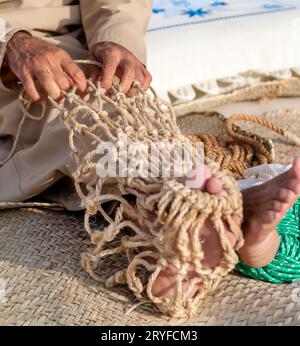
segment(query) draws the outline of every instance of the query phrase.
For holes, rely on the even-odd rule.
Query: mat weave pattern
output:
[[[127,288],[106,289],[102,283],[95,282],[79,265],[79,256],[88,244],[88,239],[82,225],[82,220],[80,215],[60,212],[21,209],[21,210],[0,211],[0,277],[6,281],[6,291],[7,297],[0,302],[0,325],[160,325],[264,325],[300,325],[300,302],[293,301],[293,291],[296,287],[289,285],[274,285],[232,275],[226,277],[215,292],[204,299],[199,315],[192,322],[183,322],[165,317],[155,310],[151,304],[139,305],[132,311],[128,311],[137,302]],[[121,258],[113,258],[103,268],[106,277],[114,271],[121,266]]]
[[[33,208],[0,210],[0,325],[7,325],[300,325],[300,298],[298,293],[300,284],[276,285],[257,281],[242,277],[235,273],[228,275],[221,283],[217,290],[207,296],[202,303],[202,308],[197,316],[191,321],[182,321],[164,316],[152,305],[147,303],[136,306],[137,301],[125,286],[106,290],[104,283],[93,280],[80,266],[80,254],[88,248],[89,240],[83,226],[83,215],[79,213],[71,213]],[[208,132],[212,134],[220,134],[222,127],[218,118],[211,113],[199,113],[181,117],[178,122],[183,132]],[[274,140],[277,162],[287,164],[300,150],[271,131],[262,128],[258,129],[253,124],[243,124],[243,128]],[[290,100],[286,99],[286,109],[260,114],[263,118],[274,121],[280,126],[296,134],[300,133],[299,111],[287,108]],[[101,274],[104,280],[121,267],[123,258],[118,256],[105,259]],[[5,296],[1,295],[5,290]]]

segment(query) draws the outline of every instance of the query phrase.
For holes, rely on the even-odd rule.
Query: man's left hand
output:
[[[131,53],[125,48],[113,42],[101,42],[93,47],[90,54],[90,58],[99,62],[103,65],[101,70],[94,66],[90,66],[89,71],[89,76],[93,82],[100,80],[101,87],[107,90],[112,86],[113,78],[116,74],[120,79],[120,85],[123,92],[129,95],[134,92],[131,88],[133,80],[140,83],[143,90],[146,91],[149,87],[152,81],[152,77],[143,64]]]

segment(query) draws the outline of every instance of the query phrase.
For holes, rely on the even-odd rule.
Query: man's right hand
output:
[[[25,32],[18,32],[8,41],[6,55],[9,67],[18,79],[22,82],[24,89],[28,95],[33,101],[37,101],[42,98],[37,85],[37,81],[49,96],[56,100],[61,97],[61,90],[65,91],[75,85],[80,93],[84,93],[87,88],[87,82],[84,73],[72,59],[64,50],[53,45],[45,41],[33,37],[29,34]]]

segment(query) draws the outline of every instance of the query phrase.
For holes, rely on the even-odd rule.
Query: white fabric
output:
[[[275,177],[280,174],[284,173],[286,171],[291,168],[291,165],[285,166],[284,166],[280,164],[264,164],[254,167],[253,167],[245,171],[244,175],[244,179],[238,180],[237,183],[239,187],[241,190],[249,188],[255,186],[259,185]]]
[[[156,0],[154,4],[153,14],[146,40],[148,51],[148,66],[153,76],[153,84],[162,96],[166,96],[166,92],[190,84],[232,75],[249,70],[263,69],[269,71],[299,65],[300,57],[300,0],[292,0],[271,1],[265,0],[237,0],[215,1],[193,0],[189,1],[175,0]],[[194,99],[195,95],[195,88],[178,89],[182,100]],[[210,6],[214,3],[222,3],[227,4],[222,6]],[[212,90],[216,91],[218,86],[212,86]]]

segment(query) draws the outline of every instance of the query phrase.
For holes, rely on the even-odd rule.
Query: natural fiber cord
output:
[[[236,120],[252,121],[271,128],[295,143],[299,144],[299,139],[270,123],[259,120],[255,117],[240,115],[225,121],[226,132],[233,139],[227,143],[221,143],[218,138],[206,134],[185,136],[180,131],[177,125],[174,110],[166,103],[159,99],[152,88],[152,94],[143,92],[137,83],[133,85],[139,92],[137,96],[129,99],[121,91],[117,83],[113,86],[109,97],[103,94],[99,84],[89,83],[92,98],[86,103],[76,93],[75,89],[65,93],[62,102],[57,103],[49,97],[50,105],[58,109],[69,132],[70,151],[78,167],[73,175],[76,189],[85,210],[85,228],[94,247],[92,251],[82,255],[82,265],[94,279],[102,281],[101,273],[101,261],[107,256],[124,254],[124,261],[121,267],[106,280],[106,286],[111,287],[118,284],[126,284],[138,299],[142,299],[146,297],[156,304],[160,310],[175,317],[190,317],[196,314],[203,297],[217,286],[221,279],[231,271],[237,263],[238,259],[236,252],[243,244],[242,230],[232,216],[236,215],[242,220],[242,198],[232,176],[238,177],[249,167],[256,164],[273,162],[274,154],[272,141],[247,133],[232,123]],[[121,194],[102,194],[102,188],[109,178],[101,177],[96,174],[99,155],[97,148],[105,139],[116,145],[124,135],[132,142],[153,143],[167,140],[179,145],[203,142],[206,156],[206,162],[214,175],[222,181],[227,196],[216,196],[184,186],[180,180],[173,178],[116,176],[115,181]],[[209,269],[202,267],[203,253],[201,237],[201,229],[206,220],[211,221],[218,236],[223,250],[223,258],[217,267]],[[172,265],[176,270],[176,289],[173,297],[158,297],[153,295],[152,288],[161,271]],[[23,117],[17,133],[20,134],[23,124],[27,117],[33,118],[30,112],[31,103],[22,92],[20,99],[20,106],[23,111]],[[118,201],[118,206],[114,215],[108,215],[102,206],[106,201]],[[89,220],[98,214],[102,215],[108,224],[104,227],[96,228]],[[234,249],[225,235],[225,220],[237,240]],[[196,275],[190,280],[186,275],[191,264]],[[189,291],[196,287],[196,294],[191,298],[187,298]],[[161,151],[158,160],[154,164],[158,167],[165,152]],[[134,202],[130,203],[125,197],[129,194],[134,196]],[[8,159],[13,155],[18,137],[16,139]],[[41,115],[34,120],[42,119],[45,115],[45,104]],[[134,159],[138,153],[131,153],[129,159]],[[220,154],[218,147],[223,149]]]
[[[81,199],[81,205],[86,210],[85,227],[94,246],[93,252],[82,254],[82,266],[97,280],[102,281],[101,275],[97,274],[97,268],[101,263],[103,257],[122,253],[126,256],[122,267],[105,281],[107,287],[126,283],[137,298],[146,297],[156,304],[162,311],[176,317],[190,317],[196,314],[201,298],[217,286],[221,278],[231,271],[239,260],[235,251],[243,245],[242,231],[231,216],[236,215],[242,219],[242,202],[240,193],[232,177],[219,171],[211,161],[207,162],[214,175],[222,181],[228,197],[220,197],[186,187],[178,179],[148,176],[144,177],[117,176],[115,180],[120,192],[120,195],[102,194],[102,187],[110,178],[97,176],[96,171],[99,158],[97,147],[105,140],[118,145],[118,140],[125,136],[129,141],[149,144],[168,140],[178,145],[190,144],[189,139],[181,134],[176,122],[175,114],[170,106],[158,98],[153,89],[153,95],[145,93],[135,84],[140,93],[135,97],[128,100],[117,85],[113,86],[109,97],[103,94],[99,83],[95,85],[89,81],[91,94],[89,102],[84,102],[73,90],[64,94],[65,98],[59,104],[50,98],[51,105],[58,109],[69,131],[70,148],[78,169],[73,174],[77,193]],[[205,220],[210,220],[220,240],[224,255],[218,266],[210,269],[202,267],[203,252],[200,233]],[[170,266],[176,269],[176,291],[172,298],[153,296],[152,288],[161,271]],[[100,213],[109,225],[98,229],[90,222],[90,218]],[[113,216],[106,213],[101,205],[108,201],[120,202]],[[23,93],[20,97],[20,105],[23,110],[24,120],[30,113],[30,102]],[[223,219],[227,222],[237,241],[234,249],[226,237]],[[191,264],[195,272],[195,276],[189,280],[187,273]],[[134,203],[129,203],[125,197],[130,194],[136,197]],[[159,167],[163,151],[152,164]],[[189,290],[196,288],[196,292],[192,298],[187,298]],[[137,153],[129,153],[129,162],[136,157]],[[38,118],[44,118],[43,113]],[[171,165],[176,161],[172,160]]]
[[[70,147],[78,167],[74,175],[76,189],[86,210],[85,226],[95,247],[93,251],[82,255],[82,266],[97,280],[103,280],[95,273],[103,257],[120,253],[126,254],[123,267],[106,280],[107,287],[127,283],[132,292],[139,298],[146,297],[152,301],[164,312],[176,317],[190,317],[196,314],[200,300],[207,292],[216,287],[222,277],[232,270],[238,259],[235,252],[243,243],[241,228],[232,218],[233,213],[242,218],[241,199],[240,194],[232,178],[220,173],[213,164],[209,163],[212,171],[223,183],[229,197],[222,198],[188,188],[178,181],[170,178],[135,177],[116,177],[116,181],[122,196],[101,193],[105,178],[96,177],[97,145],[103,141],[103,132],[114,143],[124,135],[132,142],[154,143],[167,140],[174,141],[178,144],[190,143],[188,139],[179,132],[172,109],[157,98],[154,91],[154,95],[144,94],[141,89],[139,96],[128,100],[117,86],[113,86],[111,98],[102,94],[99,86],[90,84],[98,107],[86,104],[73,92],[66,94],[64,104],[59,105],[52,101],[53,105],[61,110],[64,121],[70,132]],[[204,269],[202,265],[203,253],[200,236],[200,232],[204,222],[210,219],[219,236],[224,255],[220,265],[211,269]],[[173,298],[153,296],[152,288],[161,271],[169,266],[176,268],[176,291]],[[89,222],[90,217],[98,213],[102,214],[109,226],[99,230],[93,229]],[[102,207],[103,202],[115,200],[121,202],[113,218],[105,213]],[[222,219],[226,220],[237,239],[237,246],[233,249],[225,234],[225,228]],[[189,280],[186,274],[191,262],[197,275]],[[88,153],[83,155],[82,140],[91,140]],[[128,193],[136,197],[135,203],[131,204],[124,198]],[[188,291],[194,287],[198,289],[192,298],[187,299]],[[131,231],[122,236],[121,232],[125,228]],[[154,162],[157,166],[161,162]]]
[[[174,110],[178,118],[187,114],[196,113],[210,110],[226,104],[248,101],[272,99],[282,97],[300,97],[300,79],[295,77],[287,79],[275,79],[267,81],[264,80],[258,83],[241,88],[237,88],[230,92],[218,95],[200,98],[191,101],[174,104]],[[265,79],[270,78],[270,76],[264,76]]]

